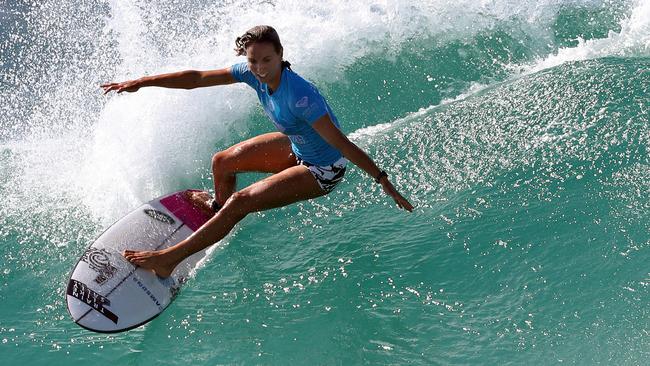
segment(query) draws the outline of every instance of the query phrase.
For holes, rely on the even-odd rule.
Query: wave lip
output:
[[[632,9],[630,15],[622,20],[620,24],[620,32],[610,31],[605,39],[591,39],[587,40],[579,38],[577,47],[563,48],[558,50],[556,54],[550,55],[535,63],[524,68],[526,73],[533,73],[545,69],[553,67],[565,62],[585,60],[611,56],[622,57],[646,57],[650,56],[650,2],[639,0]]]

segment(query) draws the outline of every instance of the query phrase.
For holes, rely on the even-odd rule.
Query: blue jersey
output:
[[[265,111],[280,132],[289,136],[294,154],[301,159],[315,165],[330,165],[342,157],[341,153],[335,148],[329,144],[312,128],[312,124],[327,113],[337,128],[341,127],[329,106],[314,85],[287,68],[282,69],[281,80],[279,88],[270,95],[268,85],[257,80],[246,63],[240,63],[232,66],[231,71],[232,76],[239,82],[244,82],[254,88]]]

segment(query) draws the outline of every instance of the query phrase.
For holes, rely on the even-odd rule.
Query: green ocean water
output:
[[[86,362],[131,365],[275,364],[306,365],[569,364],[644,365],[650,362],[649,286],[650,208],[650,4],[646,1],[449,2],[301,3],[287,1],[174,3],[146,0],[129,3],[115,1],[16,3],[0,5],[0,257],[0,365],[54,365]],[[217,68],[239,61],[231,52],[234,37],[258,22],[277,27],[294,70],[317,83],[352,140],[367,151],[417,207],[413,213],[401,212],[359,168],[349,169],[343,184],[324,198],[249,216],[214,250],[163,315],[143,327],[115,335],[93,334],[75,325],[66,312],[64,290],[71,268],[96,235],[142,202],[174,190],[211,187],[209,160],[215,151],[273,128],[256,102],[254,93],[243,86],[185,91],[152,88],[128,95],[102,97],[99,83],[189,68]],[[243,186],[263,176],[247,173],[238,183]]]

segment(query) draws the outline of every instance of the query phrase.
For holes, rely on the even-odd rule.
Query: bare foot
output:
[[[142,251],[124,250],[123,255],[129,262],[142,268],[149,269],[155,272],[159,277],[164,278],[169,277],[179,262],[174,259],[168,254],[161,251]]]
[[[184,192],[185,198],[189,200],[193,205],[194,207],[198,208],[210,216],[213,216],[215,213],[212,209],[210,202],[213,198],[210,194],[204,191],[188,191],[190,190]]]

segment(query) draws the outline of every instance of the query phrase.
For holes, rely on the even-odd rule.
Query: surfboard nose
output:
[[[119,321],[119,317],[110,310],[110,300],[106,297],[98,293],[82,282],[72,278],[68,283],[66,291],[67,305],[68,310],[71,316],[76,323],[84,327],[95,331],[104,332],[114,331],[118,325]]]
[[[157,316],[173,301],[184,279],[205,255],[205,251],[197,253],[181,262],[169,278],[162,279],[149,270],[134,266],[121,255],[125,249],[140,250],[158,250],[174,245],[189,236],[210,218],[185,198],[184,191],[179,191],[156,199],[142,205],[115,223],[97,238],[81,257],[73,270],[66,288],[66,299],[68,311],[75,322],[82,327],[96,332],[111,333],[124,331],[143,325]]]

